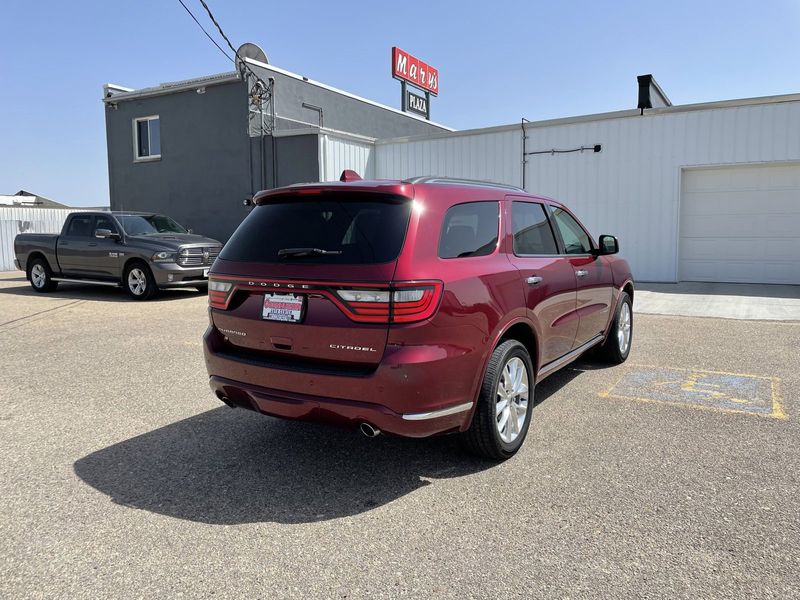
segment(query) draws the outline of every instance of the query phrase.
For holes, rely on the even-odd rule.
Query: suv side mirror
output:
[[[616,236],[604,234],[599,237],[599,248],[598,255],[609,255],[619,253],[619,245]]]
[[[108,229],[104,229],[100,228],[95,230],[95,237],[101,239],[110,239],[119,240],[121,235]]]

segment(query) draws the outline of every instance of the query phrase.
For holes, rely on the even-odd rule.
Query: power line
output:
[[[234,54],[239,60],[241,65],[259,82],[264,86],[265,90],[267,90],[271,87],[259,77],[239,54],[230,41],[217,21],[205,0],[199,0],[206,11],[209,17],[228,46]]]
[[[228,38],[215,18],[208,5],[204,0],[200,0],[200,2],[206,11],[209,17],[228,46],[236,55],[241,61],[241,57],[238,56],[238,53]]]
[[[246,62],[238,52],[229,39],[214,16],[208,5],[204,0],[200,0],[200,2],[221,36],[239,61],[239,64],[262,85],[265,91],[270,90],[271,86],[264,81]],[[200,23],[193,13],[186,5],[183,0],[178,0],[186,11],[212,43],[230,60],[235,63],[236,62],[217,42]]]
[[[203,32],[206,36],[219,50],[227,59],[233,61],[230,55],[219,45],[198,20],[192,12],[186,5],[183,0],[178,0],[179,2],[189,15]]]

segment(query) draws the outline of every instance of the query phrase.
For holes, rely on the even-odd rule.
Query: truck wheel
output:
[[[148,266],[140,262],[134,262],[126,267],[123,279],[123,284],[126,290],[131,297],[136,300],[148,300],[155,296],[158,290],[155,280]]]
[[[631,299],[627,293],[622,292],[618,301],[614,319],[611,324],[606,340],[598,349],[597,356],[602,362],[613,364],[621,364],[628,358],[632,344],[633,330],[633,315]]]
[[[55,291],[58,286],[58,282],[52,280],[52,272],[46,260],[42,258],[37,258],[30,262],[28,270],[28,278],[33,289],[38,292],[43,293]]]
[[[463,440],[468,449],[478,455],[495,460],[504,460],[514,455],[523,443],[530,425],[533,406],[534,381],[532,363],[526,347],[516,340],[508,340],[499,345],[493,352],[486,369],[477,405],[470,428],[463,434]]]

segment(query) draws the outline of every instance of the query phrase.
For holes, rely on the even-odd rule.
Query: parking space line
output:
[[[644,402],[670,405],[735,414],[744,414],[779,419],[787,419],[781,403],[779,378],[769,376],[700,369],[692,369],[651,365],[631,365],[607,391],[599,393],[601,397],[633,400]]]

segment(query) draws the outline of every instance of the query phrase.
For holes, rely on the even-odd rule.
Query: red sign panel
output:
[[[392,47],[392,74],[394,78],[406,81],[434,95],[438,95],[439,85],[439,74],[437,69],[420,60],[397,47]]]

